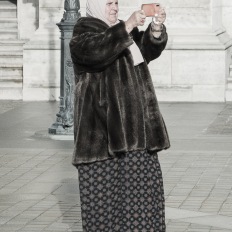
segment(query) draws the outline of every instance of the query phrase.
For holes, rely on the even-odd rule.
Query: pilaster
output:
[[[63,15],[64,9],[64,0],[55,0],[51,1],[43,0],[39,0],[39,27],[31,38],[24,46],[23,61],[24,67],[23,72],[24,76],[23,91],[23,100],[58,100],[60,93],[60,50],[60,34],[59,29],[56,24],[60,21]]]

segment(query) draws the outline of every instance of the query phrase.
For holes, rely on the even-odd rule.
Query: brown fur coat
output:
[[[125,28],[125,23],[122,21],[115,26],[109,27],[100,19],[84,17],[79,19],[74,28],[73,37],[70,42],[70,49],[75,71],[74,133],[75,145],[73,157],[73,165],[103,160],[114,157],[119,153],[134,150],[140,150],[147,149],[153,151],[158,151],[169,148],[170,144],[165,125],[159,109],[151,77],[147,65],[150,61],[159,57],[166,45],[167,41],[167,36],[165,27],[159,39],[154,38],[150,30],[150,24],[145,32],[135,28],[129,36]],[[134,67],[132,56],[128,48],[133,42],[132,37],[139,47],[146,62]]]

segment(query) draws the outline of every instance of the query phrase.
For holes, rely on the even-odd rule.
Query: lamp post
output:
[[[60,93],[60,104],[59,109],[60,107],[59,113],[56,114],[56,122],[52,124],[48,130],[49,134],[65,135],[69,134],[73,134],[73,122],[74,92],[73,94],[74,88],[74,72],[69,47],[69,43],[72,37],[73,29],[76,22],[80,17],[80,11],[79,13],[80,5],[79,0],[65,0],[64,7],[65,11],[60,23],[57,24],[61,32],[61,58]]]

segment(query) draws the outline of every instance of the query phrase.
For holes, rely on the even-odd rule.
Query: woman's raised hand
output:
[[[129,34],[133,29],[135,27],[139,26],[143,26],[145,22],[146,16],[143,10],[141,10],[137,11],[133,12],[133,13],[125,23],[126,25],[126,29]]]
[[[166,18],[166,13],[164,9],[165,8],[160,8],[159,12],[153,17],[151,25],[151,30],[153,34],[154,37],[156,38],[160,37],[163,27],[163,23],[165,22]]]

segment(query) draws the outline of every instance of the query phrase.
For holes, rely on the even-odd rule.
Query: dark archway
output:
[[[17,0],[7,0],[10,2],[16,5],[17,5]]]

